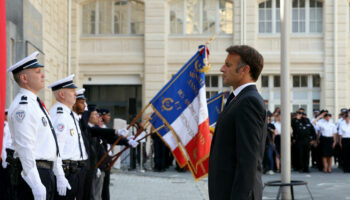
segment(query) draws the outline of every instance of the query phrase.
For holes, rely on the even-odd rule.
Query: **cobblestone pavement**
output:
[[[113,171],[111,178],[111,184],[110,188],[112,200],[208,200],[207,178],[204,179],[196,183],[189,172],[181,173],[176,172],[174,169],[170,169],[165,172],[157,172],[147,171],[143,173],[136,170],[132,171]],[[302,180],[307,182],[310,189],[315,200],[335,200],[350,199],[350,174],[343,174],[339,169],[334,169],[332,174],[325,174],[312,169],[310,174],[296,172],[292,172],[292,180]],[[294,186],[295,199],[300,200],[307,199],[311,199],[305,186]],[[278,188],[274,187],[266,187],[264,190],[263,199],[276,199]],[[263,175],[263,182],[271,181],[280,179],[280,174],[276,174],[272,175]]]

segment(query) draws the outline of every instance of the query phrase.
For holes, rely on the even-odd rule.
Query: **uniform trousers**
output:
[[[105,176],[103,184],[102,195],[102,200],[110,200],[110,193],[109,189],[110,183],[110,171],[105,171]]]
[[[90,191],[90,189],[86,191],[85,189],[87,184],[91,186],[91,181],[89,182],[86,178],[86,176],[88,171],[88,167],[87,165],[83,167],[82,167],[78,173],[78,181],[77,196],[77,200],[83,200],[84,198],[85,193],[89,193]]]
[[[0,160],[0,199],[3,200],[7,200],[12,199],[11,196],[11,186],[10,181],[9,166],[6,167],[8,168],[3,168],[1,164],[1,158]]]
[[[57,200],[73,200],[77,197],[79,182],[79,171],[75,173],[71,173],[66,176],[67,179],[71,187],[71,190],[68,190],[67,188],[66,195],[67,196],[59,196],[57,191],[56,193],[55,198]]]
[[[310,141],[307,139],[299,139],[301,140],[297,140],[296,143],[297,154],[299,163],[298,165],[300,170],[302,170],[305,172],[309,171],[310,146]]]
[[[46,190],[46,200],[54,200],[55,195],[57,190],[56,189],[56,179],[52,169],[46,169],[38,167],[38,170],[42,184],[45,186]],[[18,188],[17,194],[18,200],[33,200],[34,198],[32,191],[28,184],[22,179],[24,178],[20,178]]]
[[[343,171],[346,172],[350,172],[350,138],[342,138],[342,153],[343,157],[342,155],[343,161]]]

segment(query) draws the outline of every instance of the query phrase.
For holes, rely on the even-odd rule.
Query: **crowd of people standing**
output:
[[[292,170],[304,173],[309,173],[311,167],[327,173],[332,173],[333,157],[334,159],[334,163],[345,172],[350,172],[350,159],[348,158],[350,154],[350,110],[343,108],[338,116],[337,122],[335,122],[330,113],[326,110],[314,110],[312,118],[308,118],[303,108],[299,108],[297,112],[291,114],[291,125],[292,129],[291,138],[291,160]],[[280,172],[281,146],[281,116],[280,108],[276,108],[272,114],[269,110],[267,113],[268,126],[263,166],[264,168],[264,173],[272,175],[272,174]]]

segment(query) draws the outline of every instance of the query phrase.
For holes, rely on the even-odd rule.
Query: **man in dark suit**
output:
[[[245,45],[241,46],[232,46],[226,49],[228,53],[225,63],[220,70],[223,74],[223,82],[225,85],[232,86],[234,90],[228,99],[224,109],[218,119],[211,146],[209,166],[209,177],[208,181],[209,193],[210,200],[262,199],[262,182],[261,177],[262,169],[261,165],[264,151],[266,136],[267,125],[266,120],[266,111],[264,101],[257,91],[255,84],[263,68],[263,56],[253,48]]]

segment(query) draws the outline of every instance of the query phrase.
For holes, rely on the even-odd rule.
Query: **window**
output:
[[[274,76],[274,87],[280,87],[280,77],[281,76],[278,75]]]
[[[170,4],[170,15],[169,13],[170,21],[170,34],[211,34],[215,33],[224,34],[232,34],[233,24],[233,7],[232,0],[173,0]]]
[[[280,31],[280,0],[268,0],[259,4],[259,33],[279,33]]]
[[[320,104],[321,91],[320,84],[320,76],[317,74],[310,74],[306,75],[294,75],[289,78],[292,84],[290,89],[291,95],[291,106],[290,108],[294,111],[300,108],[300,107],[304,108],[306,113],[311,117],[313,109],[319,108]],[[268,75],[264,74],[261,78],[262,82],[262,87],[260,88],[261,94],[265,102],[268,103],[268,110],[273,111],[276,107],[280,107],[281,101],[280,75]]]
[[[141,1],[133,0],[101,0],[83,5],[82,28],[82,34],[92,35],[101,34],[101,35],[124,34],[144,34],[144,5]]]
[[[295,33],[321,33],[323,29],[323,3],[319,0],[293,0],[292,3],[292,32]]]
[[[268,78],[270,77],[263,75],[265,76],[261,76],[261,83],[262,87],[268,87]]]
[[[216,95],[220,92],[224,91],[228,91],[231,89],[223,86],[222,80],[222,76],[218,75],[207,75],[205,76],[206,88],[206,98],[208,99]]]
[[[313,87],[320,87],[320,76],[318,75],[313,75],[312,77]]]
[[[292,14],[291,28],[293,33],[321,33],[323,30],[323,4],[321,0],[292,0]],[[259,33],[280,33],[280,0],[267,0],[259,3]]]
[[[308,85],[308,79],[307,75],[296,75],[294,76],[293,77],[293,87],[307,87]]]

